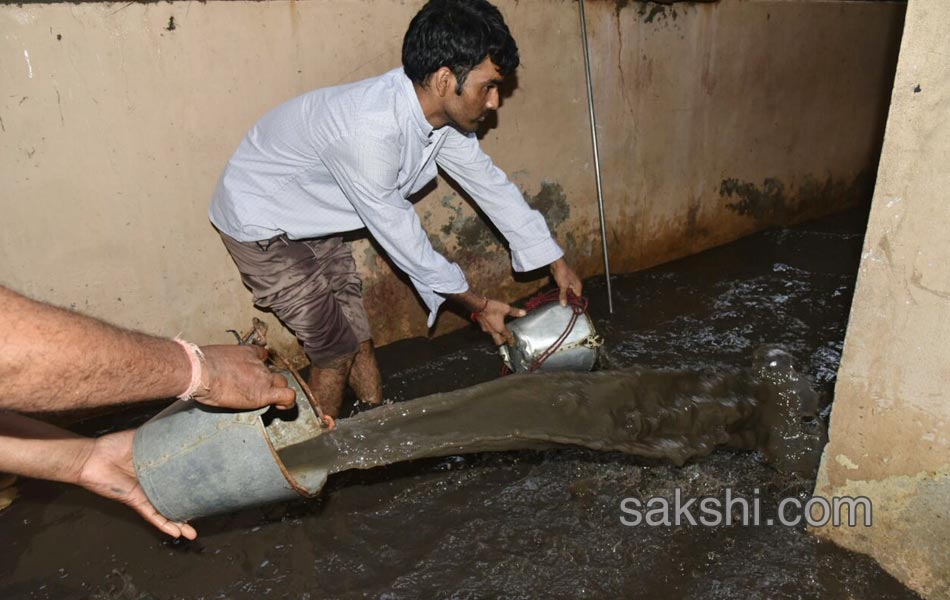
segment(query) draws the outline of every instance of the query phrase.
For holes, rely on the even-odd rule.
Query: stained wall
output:
[[[226,2],[2,4],[0,16],[0,282],[31,295],[153,333],[184,336],[203,343],[230,340],[225,329],[245,326],[257,313],[206,216],[207,203],[221,169],[247,129],[270,107],[312,88],[357,80],[398,66],[401,37],[420,0]],[[588,0],[587,9],[612,267],[616,272],[642,268],[723,243],[767,226],[826,214],[869,198],[906,5],[888,2],[731,0],[671,4]],[[585,277],[602,271],[578,6],[571,0],[498,0],[521,49],[524,66],[482,144],[534,205],[543,210],[570,258]],[[542,272],[513,280],[505,247],[452,186],[441,180],[415,206],[435,246],[464,267],[474,288],[514,300],[546,282]],[[378,343],[426,333],[424,311],[415,295],[367,239],[353,244]],[[462,318],[445,312],[434,333],[462,326]],[[292,338],[284,332],[278,344],[295,350]]]

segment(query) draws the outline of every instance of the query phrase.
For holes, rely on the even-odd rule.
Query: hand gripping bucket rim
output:
[[[590,371],[595,365],[599,349],[604,340],[597,334],[587,311],[588,302],[586,298],[569,295],[567,306],[560,306],[557,289],[534,296],[525,304],[528,315],[511,321],[508,325],[515,339],[515,346],[503,345],[499,348],[507,372],[557,371],[563,370]]]

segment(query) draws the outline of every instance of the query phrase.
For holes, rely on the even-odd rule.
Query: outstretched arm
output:
[[[118,328],[93,318],[32,300],[0,286],[0,408],[34,412],[90,407],[177,396],[189,387],[192,369],[188,353],[175,341]],[[234,346],[208,346],[203,348],[202,378],[195,399],[210,405],[247,409],[273,404],[290,407],[294,401],[294,392],[287,388],[284,378],[271,373],[262,362],[263,349]]]
[[[117,500],[131,507],[156,528],[173,537],[183,536],[189,539],[197,537],[194,528],[185,523],[171,521],[162,516],[148,501],[136,478],[132,464],[132,443],[134,431],[127,431],[106,435],[97,439],[86,438],[48,424],[15,414],[0,412],[0,471],[25,476],[76,484],[104,497]]]
[[[528,205],[518,189],[481,149],[475,136],[449,131],[437,158],[438,165],[466,190],[508,241],[512,256],[513,266],[516,271],[528,271],[550,265],[552,275],[560,290],[560,299],[562,306],[566,304],[569,289],[575,296],[582,296],[582,282],[566,261],[563,252],[554,240],[542,214]]]

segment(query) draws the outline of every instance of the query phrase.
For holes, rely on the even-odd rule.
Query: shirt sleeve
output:
[[[461,293],[468,290],[468,285],[461,269],[434,250],[411,203],[400,194],[396,185],[399,168],[399,147],[394,142],[376,138],[359,136],[359,138],[344,138],[329,146],[322,154],[322,160],[367,228],[397,266],[407,274],[429,310],[428,326],[432,327],[440,305],[446,300],[441,294]]]
[[[548,265],[563,256],[563,251],[555,242],[542,214],[529,206],[518,189],[481,149],[474,134],[464,135],[455,130],[450,130],[436,158],[437,164],[470,195],[508,241],[512,256],[512,265],[515,271],[528,271]]]

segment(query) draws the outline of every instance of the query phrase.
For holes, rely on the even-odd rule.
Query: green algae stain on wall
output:
[[[842,209],[854,206],[868,200],[873,189],[873,176],[866,170],[859,173],[849,181],[831,177],[819,178],[809,174],[796,183],[788,184],[775,177],[764,178],[761,185],[733,178],[723,179],[720,184],[720,198],[726,201],[725,207],[738,215],[747,217],[764,226],[791,222],[809,214],[820,214],[831,205]]]
[[[481,211],[468,212],[463,210],[463,202],[457,195],[447,195],[440,200],[441,206],[449,211],[448,219],[439,230],[444,238],[454,237],[456,244],[455,254],[461,256],[482,255],[500,250],[506,241]],[[539,190],[534,196],[522,191],[526,202],[543,215],[550,229],[554,232],[570,217],[571,212],[567,197],[562,186],[558,182],[543,181]],[[432,238],[433,246],[441,252],[447,247],[443,239]]]
[[[454,236],[457,243],[457,253],[462,255],[469,254],[481,254],[493,250],[492,246],[499,246],[499,241],[481,214],[464,214],[462,206],[464,201],[456,195],[447,195],[440,200],[440,204],[451,212],[446,223],[440,229],[443,237]],[[440,238],[437,245],[442,248],[441,252],[446,249],[445,241]]]
[[[539,192],[534,197],[524,193],[526,202],[543,215],[550,229],[554,232],[570,217],[571,212],[567,197],[562,186],[558,182],[543,181]]]
[[[368,273],[375,273],[377,269],[376,262],[377,252],[370,242],[366,246],[363,250],[362,266]]]
[[[456,227],[453,230],[456,235],[460,250],[464,250],[470,252],[478,252],[489,251],[491,247],[499,245],[499,241],[495,236],[490,228],[480,216],[476,215],[458,219],[454,223]]]
[[[776,178],[766,178],[761,187],[753,183],[740,181],[734,178],[729,178],[722,181],[720,185],[720,197],[736,200],[726,204],[727,208],[742,216],[747,216],[761,222],[778,222],[786,216],[788,199],[784,183]]]

